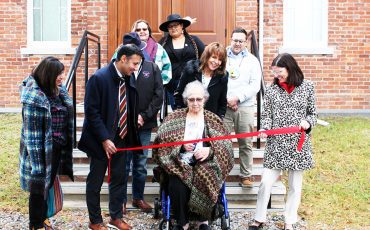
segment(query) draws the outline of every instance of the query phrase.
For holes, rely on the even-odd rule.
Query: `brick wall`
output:
[[[315,82],[317,94],[317,104],[320,109],[365,110],[370,110],[370,70],[369,59],[370,49],[368,28],[370,28],[370,3],[366,0],[329,0],[329,46],[334,47],[334,55],[294,55],[301,67],[306,78]],[[27,43],[26,12],[26,0],[0,1],[0,108],[9,107],[20,107],[19,100],[18,85],[22,80],[40,60],[44,55],[32,55],[28,56],[20,54],[20,48],[25,48]],[[107,41],[108,37],[107,24],[107,0],[97,0],[93,1],[81,0],[72,0],[72,47],[77,47],[84,30],[88,30],[101,36],[102,48],[102,66],[107,62]],[[272,59],[277,55],[278,49],[283,43],[283,19],[282,14],[283,0],[264,0],[264,72],[266,83],[272,80],[269,70]],[[248,30],[254,30],[258,32],[258,0],[236,0],[236,10],[235,21],[237,26],[241,26]],[[89,55],[89,76],[96,68],[96,53],[91,43]],[[56,55],[66,66],[66,73],[72,61],[74,55]],[[83,79],[84,64],[83,56],[78,74]],[[82,99],[83,91],[80,91],[79,99]],[[79,80],[79,87],[82,88],[82,80]]]
[[[328,28],[329,36],[328,45],[334,48],[334,55],[294,55],[303,71],[306,79],[314,81],[316,86],[317,104],[319,109],[342,110],[370,110],[370,69],[369,65],[370,49],[369,39],[370,17],[368,13],[370,10],[370,2],[365,0],[329,0],[329,14],[328,19],[329,23]],[[264,6],[264,68],[265,80],[270,82],[272,79],[268,69],[273,59],[277,54],[277,49],[283,45],[283,1],[267,0]]]
[[[27,0],[0,1],[0,4],[0,91],[0,108],[15,107],[20,107],[19,98],[19,84],[31,71],[34,66],[44,57],[50,55],[21,55],[20,49],[27,47]],[[78,46],[80,39],[85,29],[101,36],[102,63],[107,63],[107,53],[107,0],[101,0],[89,1],[85,0],[72,0],[71,12],[72,18],[72,47],[74,48]],[[89,60],[89,74],[93,73],[96,68],[96,53],[94,49],[95,45],[93,43],[90,45]],[[65,72],[67,73],[71,64],[73,59],[73,55],[53,55],[61,60],[65,65]],[[83,79],[84,67],[84,55],[82,57],[78,71],[78,76]],[[83,82],[80,79],[79,86],[80,88]],[[78,98],[82,98],[81,94]]]

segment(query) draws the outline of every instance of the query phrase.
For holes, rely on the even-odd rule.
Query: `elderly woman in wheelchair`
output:
[[[233,167],[234,163],[232,144],[230,140],[216,140],[208,142],[198,142],[153,149],[153,156],[155,160],[168,176],[167,190],[171,201],[172,216],[176,224],[173,229],[188,229],[190,220],[197,221],[199,229],[210,229],[208,221],[214,219],[214,211],[220,198],[220,191],[225,191],[223,186],[227,176]],[[183,93],[183,98],[187,108],[177,110],[167,116],[163,123],[159,128],[154,144],[185,141],[211,137],[223,136],[228,134],[221,119],[215,114],[204,109],[203,107],[209,96],[208,92],[198,80],[187,84]]]

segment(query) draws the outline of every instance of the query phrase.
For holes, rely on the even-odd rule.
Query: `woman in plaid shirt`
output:
[[[61,85],[64,72],[64,66],[57,58],[51,57],[45,57],[32,72],[22,83],[21,90],[22,116],[23,120],[20,143],[20,183],[23,190],[30,192],[29,199],[29,216],[30,220],[29,229],[52,229],[50,222],[46,217],[48,204],[46,202],[48,191],[53,184],[57,174],[67,175],[73,180],[72,152],[73,114],[73,110],[72,101],[67,92]]]

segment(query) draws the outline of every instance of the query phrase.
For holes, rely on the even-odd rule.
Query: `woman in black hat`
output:
[[[167,86],[167,90],[169,94],[169,98],[171,106],[174,110],[174,103],[173,94],[176,89],[183,69],[187,61],[199,59],[204,50],[205,46],[203,42],[196,36],[188,34],[185,28],[189,26],[191,23],[189,20],[183,19],[180,15],[176,14],[172,14],[167,17],[167,21],[163,22],[159,27],[159,29],[165,32],[169,32],[159,42],[164,48],[168,54],[171,61],[172,67],[172,78]]]

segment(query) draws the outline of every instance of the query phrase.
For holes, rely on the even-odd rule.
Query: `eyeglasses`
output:
[[[271,70],[271,73],[275,76],[281,75],[283,71],[284,70]]]
[[[193,102],[192,103],[196,101],[197,102],[202,102],[203,100],[203,98],[189,98],[187,99],[189,102]]]
[[[138,32],[142,31],[146,31],[149,29],[147,28],[136,28],[136,30],[134,31]]]
[[[241,44],[245,42],[245,40],[233,39],[231,40],[235,43],[241,43]]]
[[[174,24],[170,24],[166,27],[169,29],[171,29],[180,25],[180,23],[172,23]]]

